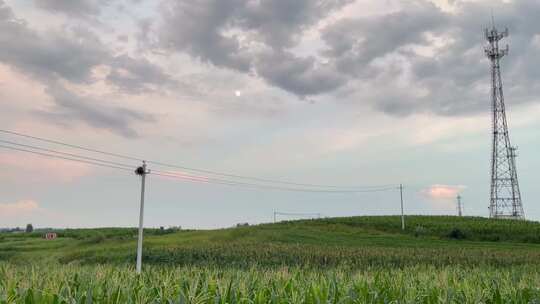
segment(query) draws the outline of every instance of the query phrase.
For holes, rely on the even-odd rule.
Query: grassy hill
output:
[[[137,275],[134,270],[137,229],[129,228],[78,229],[59,231],[59,239],[49,241],[41,238],[41,233],[0,234],[0,303],[262,303],[513,303],[540,303],[540,245],[538,239],[540,224],[534,222],[448,217],[408,216],[406,231],[400,230],[400,217],[358,217],[295,221],[207,231],[163,231],[148,229],[145,233],[143,274]]]
[[[222,265],[248,267],[255,265],[264,267],[285,266],[333,267],[343,265],[360,267],[369,266],[386,266],[399,267],[419,265],[483,265],[506,266],[536,264],[540,259],[540,223],[527,221],[491,220],[483,218],[436,216],[407,216],[407,230],[402,232],[400,218],[396,216],[371,216],[293,221],[217,230],[181,231],[161,231],[153,229],[145,230],[144,261],[151,264],[196,265]],[[47,241],[41,238],[41,233],[25,234],[0,234],[0,260],[18,262],[40,259],[70,263],[93,264],[97,263],[130,264],[135,260],[136,228],[104,228],[100,229],[78,229],[58,231],[58,240]]]

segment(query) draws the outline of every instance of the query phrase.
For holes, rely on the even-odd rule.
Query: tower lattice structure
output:
[[[509,50],[508,45],[504,48],[499,48],[499,42],[504,38],[508,36],[508,28],[503,32],[498,31],[493,25],[492,29],[485,29],[485,36],[489,44],[485,47],[485,53],[491,62],[491,77],[492,85],[491,89],[492,109],[492,129],[493,133],[492,144],[491,177],[490,205],[489,209],[491,218],[499,218],[524,219],[524,214],[515,161],[517,148],[511,145],[509,137],[503,90],[503,86],[500,69],[500,62],[503,57],[507,55]]]

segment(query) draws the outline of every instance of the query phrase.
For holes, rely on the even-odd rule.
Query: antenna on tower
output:
[[[490,206],[490,218],[497,218],[524,219],[524,214],[519,186],[515,160],[516,156],[516,148],[511,145],[509,136],[500,66],[501,59],[508,54],[508,46],[501,49],[499,46],[499,41],[508,36],[508,31],[507,27],[502,33],[495,27],[493,13],[492,14],[493,29],[485,29],[485,37],[489,43],[485,49],[485,53],[491,62],[491,97],[492,119],[492,144],[491,167]]]

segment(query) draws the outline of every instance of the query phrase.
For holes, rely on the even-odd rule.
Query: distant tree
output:
[[[449,238],[456,239],[464,239],[466,238],[466,234],[464,232],[457,228],[453,228],[448,235]]]
[[[27,224],[25,232],[28,233],[32,233],[34,229],[32,224]]]

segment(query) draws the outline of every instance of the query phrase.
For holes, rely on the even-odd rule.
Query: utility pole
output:
[[[141,176],[141,190],[140,209],[139,224],[138,235],[137,252],[136,271],[139,275],[141,273],[142,263],[142,256],[143,234],[143,225],[144,209],[145,187],[146,175],[151,172],[146,168],[146,162],[143,160],[143,164],[135,170],[135,174]]]
[[[400,192],[401,210],[401,218],[402,230],[405,230],[405,219],[404,214],[403,197],[403,184],[400,184],[400,188],[399,186]]]
[[[276,223],[276,211],[274,211],[273,214],[273,222]]]
[[[458,216],[461,217],[462,217],[463,208],[462,203],[462,199],[461,195],[458,195],[457,198],[457,202]]]

